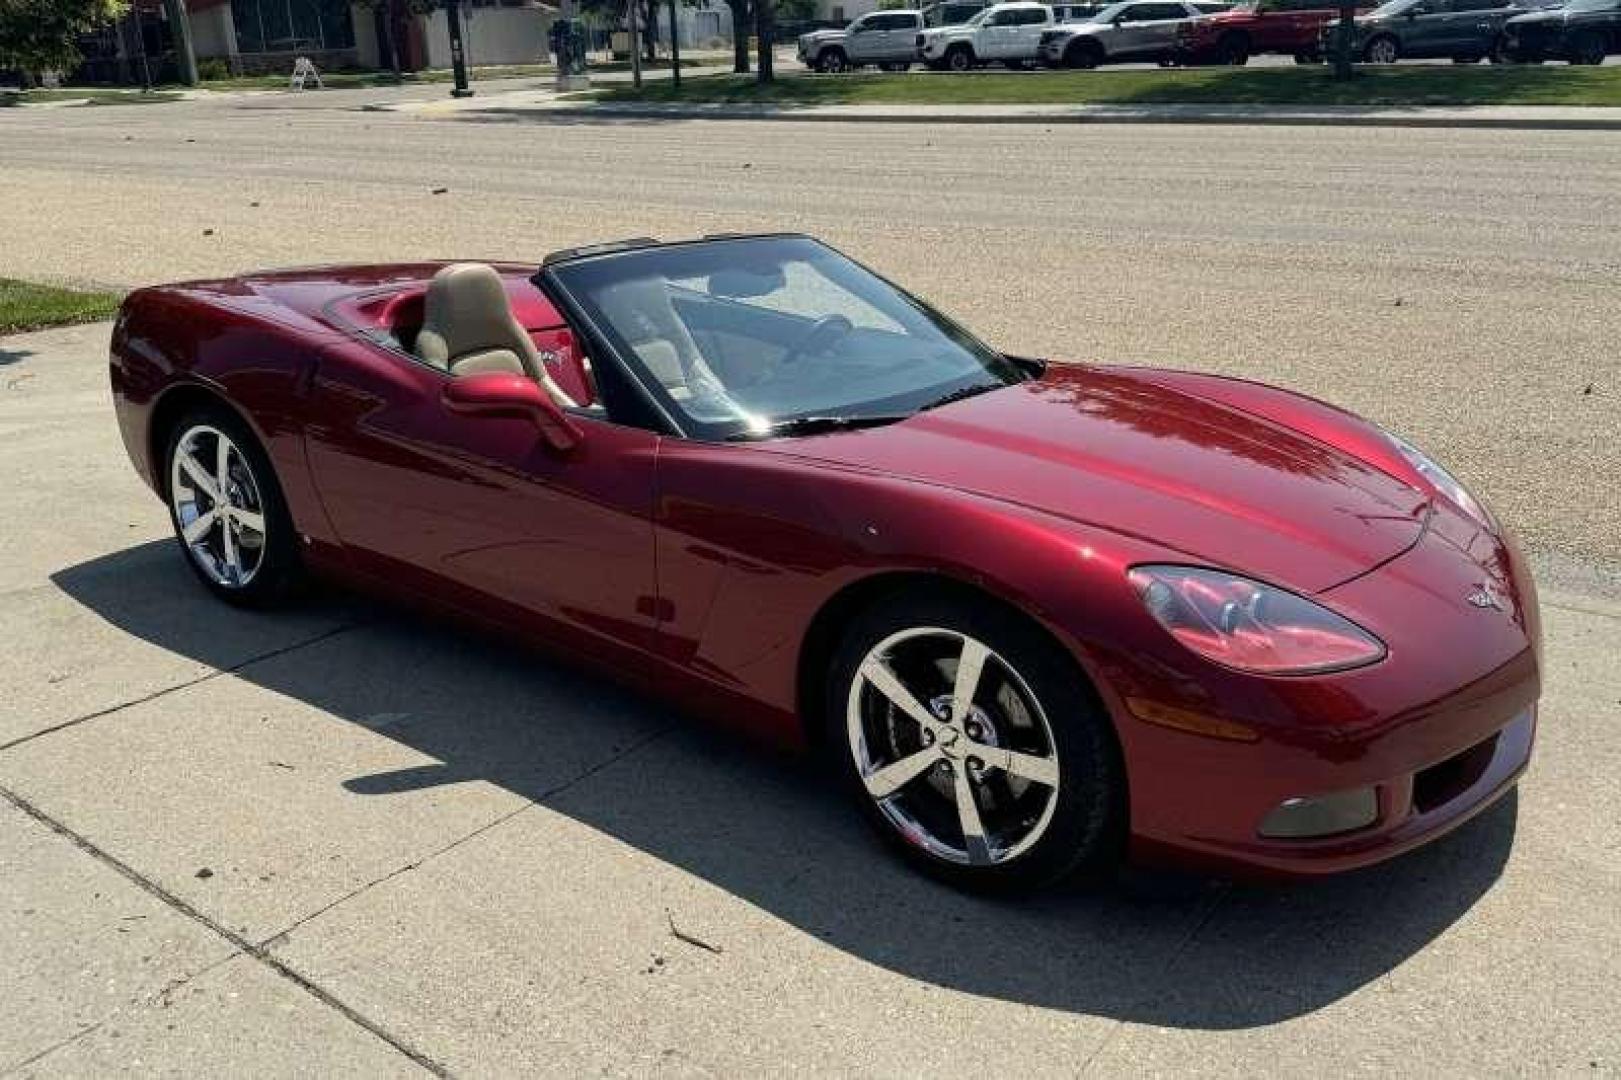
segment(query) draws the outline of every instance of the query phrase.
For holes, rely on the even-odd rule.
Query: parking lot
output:
[[[321,592],[292,612],[250,615],[209,602],[179,559],[163,509],[130,471],[108,410],[104,324],[0,338],[0,627],[0,911],[1,1070],[49,1076],[110,1073],[766,1074],[794,1061],[827,1073],[1612,1075],[1620,1067],[1621,777],[1621,544],[1615,332],[1619,147],[1604,133],[1208,128],[1057,129],[694,122],[465,123],[247,100],[0,117],[10,196],[0,208],[0,275],[123,285],[274,265],[455,255],[536,260],[548,249],[623,235],[795,227],[826,236],[1015,352],[1187,366],[1265,379],[1332,398],[1407,434],[1448,462],[1524,537],[1541,576],[1549,658],[1538,754],[1519,792],[1445,842],[1381,868],[1289,889],[1141,875],[1105,892],[1064,891],[1017,903],[972,899],[921,880],[886,857],[811,764],[752,749],[669,709],[516,648],[347,595]]]

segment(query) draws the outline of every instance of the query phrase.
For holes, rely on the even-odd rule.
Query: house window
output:
[[[834,6],[831,10],[831,17],[832,21],[839,22],[845,21],[844,6]]]
[[[348,0],[230,0],[239,52],[249,53],[352,48],[355,44]]]

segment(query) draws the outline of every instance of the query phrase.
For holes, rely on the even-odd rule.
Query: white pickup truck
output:
[[[914,10],[888,10],[871,12],[854,20],[844,30],[821,30],[798,37],[798,59],[805,65],[821,72],[839,72],[875,63],[885,70],[905,70],[918,59],[917,41],[926,24],[922,12]]]
[[[992,62],[1000,62],[1010,67],[1029,66],[1040,59],[1040,40],[1043,32],[1052,29],[1060,20],[1053,7],[1041,3],[1014,2],[993,4],[963,24],[926,30],[917,38],[922,61],[930,67],[961,71]]]

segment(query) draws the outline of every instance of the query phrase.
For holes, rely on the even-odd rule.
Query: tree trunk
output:
[[[1355,25],[1355,8],[1342,0],[1339,19],[1335,36],[1335,54],[1333,58],[1334,78],[1340,80],[1348,80],[1354,78],[1353,58],[1351,54]]]
[[[774,42],[774,0],[754,0],[755,14],[755,29],[757,40],[757,82],[761,84],[774,82],[773,54]]]
[[[732,16],[732,24],[734,43],[734,74],[747,74],[750,70],[750,62],[748,48],[749,29],[752,16],[750,4],[745,0],[728,0]]]
[[[657,60],[658,22],[657,0],[634,0],[643,4],[642,27],[644,51],[644,59],[649,65]]]

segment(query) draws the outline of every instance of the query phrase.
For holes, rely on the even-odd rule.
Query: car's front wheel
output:
[[[945,59],[946,66],[948,70],[960,72],[971,70],[975,65],[975,58],[971,49],[966,46],[956,46],[948,50]]]
[[[848,629],[829,672],[827,727],[849,788],[883,838],[922,870],[962,887],[997,890],[1032,889],[1083,870],[1102,871],[1115,863],[1124,815],[1124,783],[1112,727],[1073,660],[1039,628],[999,606],[962,595],[902,593],[865,611]]]
[[[188,412],[171,430],[165,450],[165,481],[173,528],[190,565],[209,590],[225,601],[244,606],[260,606],[280,598],[297,577],[299,566],[297,546],[291,519],[269,459],[246,424],[227,409],[215,405]]]

